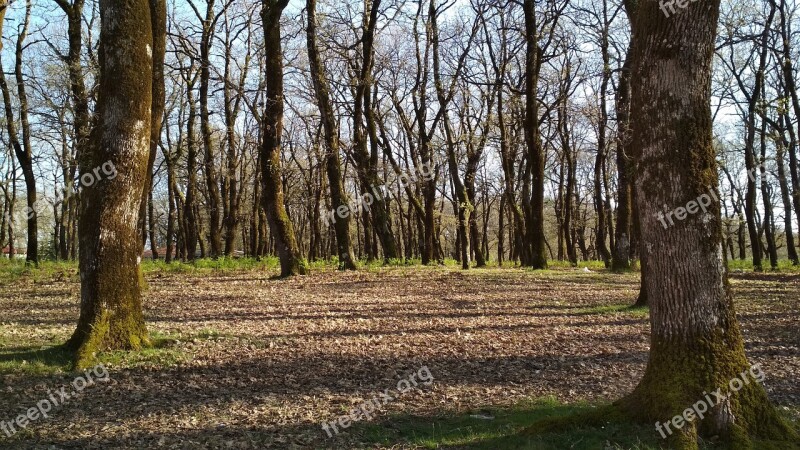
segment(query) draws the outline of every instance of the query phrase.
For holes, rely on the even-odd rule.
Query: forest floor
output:
[[[145,316],[156,347],[142,352],[100,355],[109,381],[91,386],[9,438],[0,430],[0,448],[278,448],[282,449],[547,448],[657,448],[661,441],[653,426],[586,430],[559,435],[520,439],[518,432],[536,418],[569,413],[613,401],[631,391],[642,374],[648,357],[648,310],[629,308],[638,292],[638,275],[564,269],[539,272],[497,268],[462,272],[450,267],[367,268],[354,274],[319,268],[307,277],[275,281],[264,268],[173,271],[153,266],[146,272]],[[74,267],[16,272],[0,266],[0,421],[10,422],[65,385],[69,388],[78,375],[69,371],[69,356],[54,347],[68,338],[78,317],[79,284]],[[770,396],[796,425],[800,416],[800,275],[789,273],[733,274],[733,285],[751,363],[762,363]],[[329,436],[322,427],[374,397],[381,405],[370,417]],[[397,388],[415,372],[418,386],[400,395]]]

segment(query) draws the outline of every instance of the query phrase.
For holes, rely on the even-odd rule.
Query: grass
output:
[[[753,264],[752,259],[747,259],[743,260],[728,260],[728,266],[731,271],[740,272],[753,272]],[[778,272],[782,272],[795,273],[800,272],[800,266],[793,266],[790,260],[780,260],[778,266]],[[772,271],[769,260],[768,258],[762,261],[765,272]]]
[[[22,374],[32,376],[43,376],[72,373],[73,354],[59,345],[50,344],[22,343],[10,347],[0,340],[0,374]],[[173,367],[190,360],[190,355],[176,346],[177,341],[171,337],[155,332],[151,334],[152,346],[138,351],[118,351],[102,353],[98,358],[98,362],[110,367],[153,367],[164,368]],[[197,335],[196,339],[209,340],[210,336]]]
[[[582,315],[602,315],[622,313],[628,314],[639,317],[649,317],[649,307],[640,307],[629,305],[602,305],[593,307],[575,310],[575,314]]]
[[[367,442],[388,446],[399,443],[430,449],[444,449],[451,448],[484,450],[521,449],[549,450],[566,449],[659,449],[660,438],[652,427],[626,423],[609,423],[602,428],[580,427],[561,433],[550,433],[526,437],[523,432],[528,426],[542,419],[564,417],[593,410],[600,405],[582,404],[563,404],[552,398],[546,398],[526,402],[510,408],[500,409],[492,408],[433,417],[403,416],[393,417],[382,424],[362,426],[362,432]]]
[[[201,259],[191,262],[174,261],[168,264],[161,260],[143,260],[142,269],[145,274],[194,274],[221,273],[241,271],[255,271],[274,272],[279,269],[279,261],[277,257],[267,257],[263,258],[235,258]],[[9,260],[0,258],[0,283],[8,283],[28,278],[34,282],[48,282],[58,278],[78,279],[78,267],[76,261],[42,261],[37,267],[27,266],[23,260]],[[395,259],[385,262],[381,259],[372,261],[363,260],[359,262],[361,268],[368,271],[373,271],[388,267],[400,267],[417,268],[421,266],[421,261],[417,259]],[[335,270],[338,266],[338,260],[334,258],[329,260],[319,260],[308,262],[307,267],[311,270]],[[753,270],[751,259],[729,261],[729,270],[749,272]],[[576,268],[582,270],[586,268],[596,272],[607,271],[602,261],[581,261]],[[790,273],[800,272],[800,267],[793,266],[789,260],[781,260],[778,271]],[[549,261],[549,270],[574,269],[568,261]],[[442,265],[432,267],[459,268],[461,263],[448,257]],[[496,261],[489,261],[486,268],[495,268],[499,266]],[[505,262],[504,267],[519,267],[513,263]]]
[[[389,447],[403,444],[415,448],[440,449],[501,450],[515,449],[536,450],[586,449],[619,450],[661,450],[666,443],[651,425],[633,423],[624,419],[611,418],[601,427],[579,424],[566,427],[562,431],[533,434],[527,431],[530,426],[544,420],[565,419],[566,423],[605,405],[595,405],[586,403],[564,404],[552,397],[526,401],[510,408],[493,408],[428,417],[416,416],[394,416],[381,423],[356,426],[355,430],[360,431],[366,442]],[[719,449],[721,444],[701,440],[698,447],[703,450]],[[755,448],[768,448],[769,443],[755,440]],[[782,448],[796,448],[787,443]]]

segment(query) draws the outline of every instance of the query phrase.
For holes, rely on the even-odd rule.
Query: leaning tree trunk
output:
[[[736,393],[728,393],[730,381],[749,369],[724,262],[716,158],[712,137],[711,94],[711,71],[720,0],[692,3],[684,17],[665,18],[657,0],[641,1],[634,46],[633,97],[632,105],[634,154],[638,162],[637,201],[641,215],[642,248],[647,262],[647,288],[651,309],[651,352],[644,378],[632,394],[617,404],[637,419],[666,422],[720,387],[727,397],[709,410],[704,419],[689,423],[670,437],[670,447],[697,449],[697,433],[720,436],[735,448],[749,448],[748,435],[758,435],[776,439],[789,439],[793,433],[771,405],[763,388],[753,380]],[[658,217],[664,205],[675,206],[686,205],[687,199],[702,198],[711,204],[706,213],[701,211],[670,227],[664,227]]]
[[[262,200],[276,245],[281,264],[281,277],[305,274],[305,267],[301,260],[293,226],[285,208],[282,182],[281,141],[283,130],[284,102],[283,57],[281,42],[280,17],[289,0],[263,0],[262,11],[266,58],[265,70],[267,90],[266,95],[266,103],[263,122],[263,140],[261,150],[262,192]]]
[[[112,179],[101,180],[83,190],[79,228],[80,242],[81,310],[78,326],[67,346],[76,352],[76,366],[88,367],[98,351],[117,349],[138,349],[150,343],[142,314],[140,252],[140,244],[137,229],[138,212],[145,181],[150,145],[152,82],[152,32],[149,0],[101,0],[100,5],[101,27],[100,78],[95,125],[90,144],[80,159],[81,173],[87,173],[107,162],[113,163],[120,175]]]
[[[332,222],[336,238],[337,254],[340,268],[344,270],[357,270],[350,232],[350,210],[344,189],[341,163],[339,153],[339,132],[330,97],[330,88],[324,70],[317,42],[316,0],[307,0],[307,12],[308,16],[307,31],[307,43],[311,76],[316,98],[320,112],[325,142],[325,163],[331,198],[331,205],[333,213],[325,215],[327,221]]]

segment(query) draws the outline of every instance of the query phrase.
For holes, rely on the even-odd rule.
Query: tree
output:
[[[629,270],[631,265],[631,245],[634,229],[632,221],[633,205],[633,162],[631,158],[631,119],[630,115],[631,89],[631,73],[632,57],[629,46],[621,72],[618,86],[616,106],[618,127],[617,140],[618,199],[615,247],[613,251],[612,268],[618,271]],[[636,14],[637,0],[626,0],[623,5],[630,23],[633,24]],[[631,25],[631,37],[635,33]]]
[[[283,131],[284,100],[283,61],[280,20],[283,11],[288,4],[288,0],[262,0],[262,14],[266,59],[265,71],[267,94],[262,128],[263,140],[260,153],[262,181],[262,199],[281,263],[281,276],[286,277],[305,273],[305,269],[300,257],[292,223],[289,218],[284,203],[284,195],[282,183],[281,142]]]
[[[150,149],[148,157],[147,176],[140,209],[140,230],[142,234],[143,242],[149,237],[153,259],[158,259],[158,246],[155,235],[153,201],[153,191],[154,165],[161,139],[163,120],[165,109],[165,80],[164,67],[166,47],[166,37],[167,15],[165,0],[150,0],[152,26],[153,34],[153,70],[152,93],[151,120]],[[149,217],[149,225],[145,226],[145,217]]]
[[[378,146],[377,129],[372,102],[373,74],[375,53],[374,46],[376,32],[381,4],[381,0],[366,0],[364,4],[362,46],[361,65],[355,89],[353,123],[354,160],[358,166],[357,170],[362,192],[369,192],[381,184],[378,174]],[[372,232],[365,224],[370,222],[381,243],[385,261],[399,257],[396,241],[391,226],[391,218],[384,196],[373,196],[373,204],[364,211],[365,225],[365,236]],[[367,136],[371,145],[367,149]],[[366,135],[364,128],[366,122]]]
[[[75,351],[76,367],[87,367],[94,359],[96,352],[114,349],[138,349],[150,343],[142,312],[142,282],[139,233],[137,227],[138,212],[145,182],[150,146],[153,75],[153,34],[149,2],[145,0],[103,0],[100,4],[101,27],[99,60],[100,64],[100,79],[95,123],[91,133],[90,144],[80,158],[81,174],[89,173],[108,162],[116,167],[118,176],[113,179],[103,179],[85,188],[80,209],[79,231],[80,239],[81,310],[77,328],[66,347]]]
[[[307,44],[311,77],[317,103],[320,112],[325,146],[325,165],[328,178],[332,209],[335,213],[332,221],[336,237],[337,253],[341,268],[347,270],[356,270],[356,266],[350,234],[349,208],[343,185],[343,178],[339,151],[340,147],[338,127],[331,102],[329,84],[325,75],[317,41],[316,0],[307,0]],[[345,210],[345,214],[337,212]]]
[[[724,262],[720,204],[708,189],[718,190],[716,154],[712,139],[711,92],[711,70],[720,4],[719,0],[695,3],[681,13],[688,17],[664,17],[657,0],[645,0],[640,3],[633,51],[632,104],[634,156],[638,161],[637,202],[641,216],[642,243],[648,264],[647,288],[651,309],[651,352],[644,378],[631,395],[619,402],[619,406],[636,417],[662,421],[683,413],[684,409],[721,387],[726,391],[730,381],[749,369]],[[775,439],[797,438],[771,405],[762,386],[750,382],[737,393],[730,393],[702,419],[689,423],[672,437],[673,448],[697,448],[697,433],[723,436],[736,448],[749,448],[748,435],[755,435]],[[703,195],[712,197],[709,211],[691,216],[671,227],[663,227],[658,218],[664,205],[679,205]]]
[[[6,126],[12,148],[22,170],[26,187],[27,213],[27,249],[26,262],[30,264],[38,264],[38,222],[36,180],[33,164],[33,152],[31,142],[28,99],[25,78],[23,71],[23,52],[30,25],[32,2],[28,0],[26,6],[24,20],[16,41],[15,54],[15,76],[19,106],[22,135],[22,141],[20,141],[11,101],[11,97],[2,62],[0,57],[0,89],[2,93],[5,106]],[[10,3],[0,6],[0,20],[4,20],[7,8]],[[0,26],[0,38],[2,38],[2,26]],[[0,51],[3,47],[0,43]]]
[[[77,196],[73,195],[74,189],[73,184],[77,171],[77,158],[88,143],[91,129],[91,117],[89,103],[89,96],[86,89],[84,71],[81,62],[81,57],[83,45],[83,18],[84,0],[75,0],[70,3],[65,0],[56,0],[56,2],[66,15],[68,24],[68,51],[66,55],[59,54],[68,69],[72,99],[73,117],[72,144],[73,148],[70,160],[62,161],[65,185],[64,190],[64,200],[62,206],[62,218],[77,209]],[[65,226],[62,226],[59,241],[59,254],[62,259],[67,259],[69,255]]]

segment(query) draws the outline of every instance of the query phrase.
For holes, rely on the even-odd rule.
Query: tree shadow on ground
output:
[[[17,374],[21,373],[34,374],[43,374],[68,370],[72,363],[73,358],[71,352],[60,346],[50,347],[17,346],[11,347],[0,348],[0,374]]]
[[[366,443],[388,446],[402,444],[415,448],[505,450],[510,449],[556,450],[573,448],[588,449],[658,449],[659,436],[652,427],[630,423],[619,423],[610,421],[600,428],[578,425],[563,432],[534,435],[525,435],[525,429],[540,420],[567,417],[596,410],[598,406],[587,404],[564,405],[553,399],[540,399],[520,404],[511,408],[491,408],[474,411],[464,411],[434,416],[395,416],[378,424],[363,424],[358,430]]]

